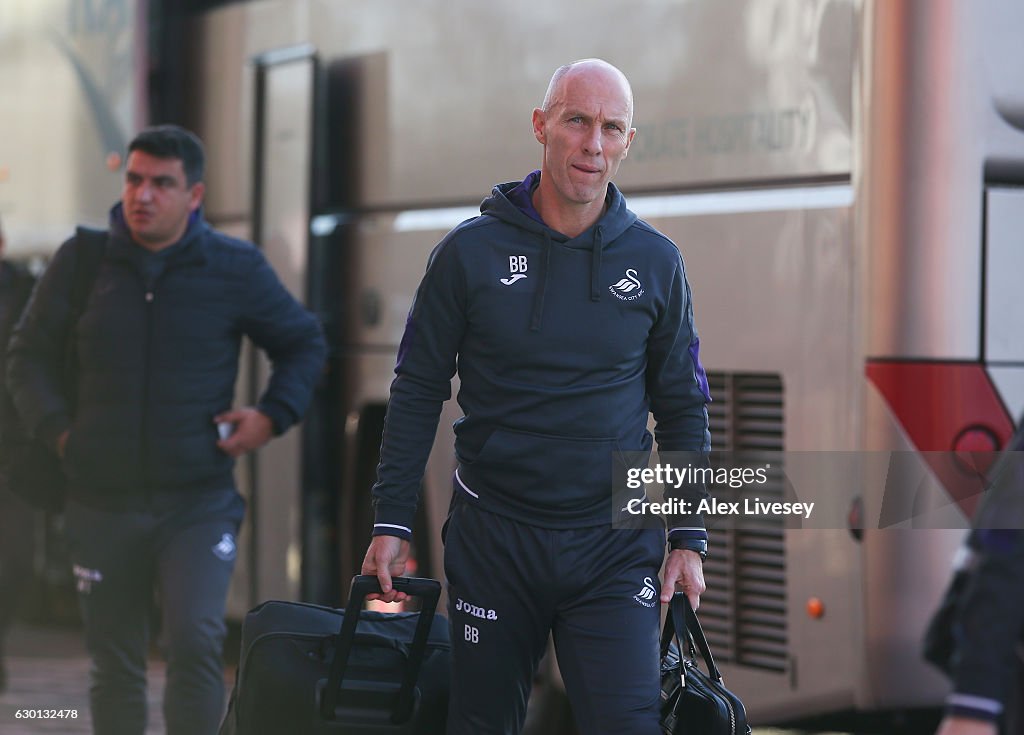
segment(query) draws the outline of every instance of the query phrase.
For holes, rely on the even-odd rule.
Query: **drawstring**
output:
[[[540,331],[541,327],[551,259],[552,243],[549,232],[544,231],[544,253],[542,265],[539,276],[539,283],[534,294],[530,326],[531,331]],[[591,300],[596,302],[601,299],[600,282],[600,276],[602,260],[603,228],[599,226],[595,231],[592,249]]]
[[[534,294],[534,298],[531,316],[530,330],[535,332],[540,330],[542,320],[546,290],[548,279],[548,274],[550,267],[550,259],[552,247],[550,235],[546,230],[544,233],[544,254],[543,261],[539,277],[539,283]]]
[[[603,227],[600,226],[596,228],[593,242],[592,257],[591,288],[591,300],[596,302],[600,300],[600,291],[599,282],[602,259],[602,251]]]

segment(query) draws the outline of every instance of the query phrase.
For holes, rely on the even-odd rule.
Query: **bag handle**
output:
[[[411,714],[414,704],[415,685],[424,656],[432,623],[440,595],[442,585],[437,580],[411,577],[393,577],[392,582],[394,589],[421,599],[422,606],[410,650],[409,660],[395,704],[392,715],[392,722],[397,723],[405,721]],[[367,595],[381,592],[378,578],[373,575],[357,575],[352,580],[349,597],[338,636],[336,650],[321,702],[321,716],[328,721],[333,720],[340,695],[343,677],[354,643],[358,620]]]
[[[685,593],[678,592],[673,595],[663,632],[661,645],[662,657],[667,653],[668,647],[673,637],[678,640],[681,652],[684,650],[684,639],[692,659],[697,655],[694,646],[700,651],[712,679],[721,683],[723,678],[715,662],[705,635],[698,619]]]

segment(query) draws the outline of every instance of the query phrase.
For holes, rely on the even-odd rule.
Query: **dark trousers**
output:
[[[109,512],[70,502],[66,512],[67,532],[85,630],[86,644],[92,662],[90,695],[93,730],[96,735],[143,735],[147,722],[146,669],[155,592],[159,608],[167,667],[164,712],[168,735],[212,735],[217,732],[224,705],[223,643],[226,633],[224,614],[227,590],[235,559],[235,537],[245,505],[234,490],[183,501],[181,497],[158,498],[147,511]]]
[[[558,661],[579,730],[588,735],[659,735],[659,573],[665,549],[664,530],[619,530],[608,526],[563,530],[535,527],[484,511],[458,493],[445,531],[445,562],[452,633],[453,676],[447,735],[515,735],[522,730],[533,675],[546,646],[549,633],[553,634]]]

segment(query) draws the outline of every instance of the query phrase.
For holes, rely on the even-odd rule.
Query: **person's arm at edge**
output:
[[[952,670],[953,691],[946,699],[946,716],[939,730],[943,735],[994,732],[1014,680],[1017,666],[1014,644],[1024,626],[1024,531],[1017,529],[989,529],[975,532],[980,544],[977,568],[973,571],[959,608],[955,625],[958,642]]]

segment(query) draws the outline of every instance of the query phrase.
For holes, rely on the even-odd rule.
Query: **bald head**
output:
[[[564,95],[565,84],[571,83],[573,78],[581,74],[591,76],[604,76],[615,80],[620,85],[628,106],[628,117],[627,124],[631,125],[633,113],[633,97],[630,84],[624,73],[616,67],[602,59],[591,58],[575,61],[564,65],[556,69],[551,78],[540,109],[547,113]]]
[[[600,59],[585,59],[559,68],[553,76],[541,107],[534,109],[532,119],[534,136],[543,147],[541,175],[532,199],[545,224],[570,237],[574,237],[595,223],[604,210],[609,183],[624,159],[636,131],[632,127],[632,93],[627,79],[617,68]]]

